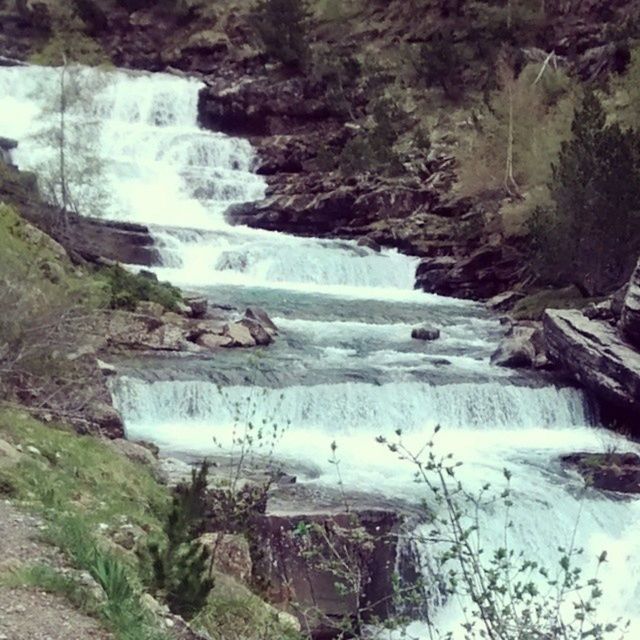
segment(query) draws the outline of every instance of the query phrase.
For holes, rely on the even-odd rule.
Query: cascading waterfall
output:
[[[281,461],[303,463],[300,482],[335,486],[334,467],[327,462],[330,442],[338,440],[343,478],[348,487],[404,500],[418,500],[421,488],[412,482],[412,472],[373,440],[402,428],[408,445],[420,448],[438,423],[443,426],[437,445],[464,463],[459,474],[470,490],[500,480],[503,466],[512,470],[514,496],[512,545],[549,566],[557,562],[556,546],[567,543],[580,512],[577,542],[585,548],[585,564],[606,548],[611,562],[603,570],[606,618],[631,617],[640,636],[640,590],[633,580],[640,567],[640,542],[635,525],[640,514],[640,503],[588,491],[581,499],[578,481],[562,472],[557,456],[577,450],[598,451],[619,444],[617,437],[597,427],[597,419],[581,392],[490,366],[489,357],[502,330],[479,305],[413,292],[415,260],[392,251],[375,252],[351,242],[304,238],[228,225],[223,215],[229,205],[263,198],[267,186],[253,171],[254,153],[248,141],[201,130],[197,124],[198,82],[180,77],[78,68],[68,72],[82,100],[71,101],[68,114],[71,164],[100,167],[99,181],[71,173],[72,187],[84,196],[82,213],[149,224],[165,262],[157,274],[200,291],[222,305],[262,304],[281,326],[278,341],[266,351],[222,353],[190,370],[187,362],[154,363],[153,371],[131,371],[113,382],[114,401],[124,416],[129,436],[158,442],[164,450],[205,454],[230,437],[239,418],[286,427],[277,450]],[[45,132],[55,130],[61,70],[27,67],[0,69],[0,134],[20,140],[15,160],[23,168],[38,171],[44,184],[54,150]],[[430,344],[410,340],[410,328],[421,321],[441,329],[441,338]],[[482,526],[489,545],[502,539],[504,521],[485,513]],[[438,612],[441,629],[458,628],[461,612],[452,601]],[[427,637],[418,620],[410,631]]]

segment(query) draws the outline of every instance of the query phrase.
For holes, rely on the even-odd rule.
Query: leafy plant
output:
[[[148,301],[157,303],[169,310],[176,311],[182,299],[180,290],[168,283],[161,283],[151,274],[133,274],[118,265],[101,269],[98,275],[106,281],[108,296],[108,306],[113,309],[135,310],[138,303],[142,301]]]
[[[437,589],[442,598],[459,598],[465,605],[465,619],[462,626],[465,639],[488,638],[504,640],[581,640],[585,638],[603,639],[623,636],[628,624],[621,620],[603,623],[597,610],[603,596],[597,570],[608,560],[604,551],[595,560],[595,575],[587,579],[577,561],[584,553],[575,543],[575,530],[568,544],[559,548],[558,565],[554,568],[545,567],[510,544],[509,534],[514,525],[510,518],[513,501],[510,470],[504,469],[505,487],[494,494],[488,482],[476,493],[469,493],[457,476],[457,470],[462,463],[454,461],[453,455],[436,453],[435,438],[440,428],[436,427],[433,436],[419,452],[412,451],[403,442],[401,429],[396,431],[397,436],[392,442],[381,436],[378,441],[401,460],[413,464],[415,471],[415,480],[427,489],[427,500],[438,508],[428,533],[420,538],[423,545],[432,550],[429,568],[437,584]],[[504,511],[503,543],[492,550],[483,536],[480,514],[489,508],[495,514],[501,507]],[[453,632],[441,633],[431,616],[428,620],[430,638],[453,639]]]
[[[150,543],[141,558],[143,562],[150,562],[151,567],[150,588],[154,592],[163,594],[171,610],[189,620],[202,609],[214,584],[212,579],[206,575],[210,553],[196,538],[202,533],[209,464],[205,461],[198,470],[193,469],[191,484],[180,484],[175,491],[172,506],[164,526],[165,541],[161,543],[156,542]]]

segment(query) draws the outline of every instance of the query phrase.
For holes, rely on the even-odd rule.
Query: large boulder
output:
[[[624,415],[640,416],[640,353],[622,339],[616,330],[609,323],[595,320],[590,320],[579,311],[571,310],[546,310],[544,318],[544,331],[549,357],[569,372],[574,379],[590,390],[603,401],[622,411]]]
[[[245,318],[258,322],[270,335],[277,335],[278,329],[265,310],[259,307],[248,307],[245,313]]]
[[[497,349],[491,357],[491,363],[498,366],[513,368],[527,368],[531,367],[542,368],[548,364],[543,332],[540,323],[532,322],[527,322],[520,324],[513,325],[500,343]]]
[[[634,453],[621,453],[613,452],[601,453],[579,452],[562,456],[561,461],[564,466],[578,472],[587,484],[597,489],[625,493],[640,494],[640,456]]]
[[[640,350],[640,260],[639,260],[628,286],[624,300],[620,322],[620,328],[624,336],[631,344]]]

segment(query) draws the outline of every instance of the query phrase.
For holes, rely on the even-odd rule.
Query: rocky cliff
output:
[[[547,310],[544,320],[544,333],[550,358],[569,372],[576,381],[591,391],[604,402],[610,416],[618,426],[630,428],[635,436],[640,434],[637,426],[640,415],[640,344],[637,339],[640,334],[640,318],[637,313],[640,290],[640,263],[634,273],[625,296],[620,321],[611,316],[607,319],[590,318],[578,311]]]

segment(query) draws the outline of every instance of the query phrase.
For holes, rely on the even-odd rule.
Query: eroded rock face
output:
[[[602,453],[579,452],[560,457],[562,464],[567,468],[575,469],[584,479],[587,484],[597,489],[625,493],[640,494],[640,456],[634,453],[619,453],[615,452]]]
[[[419,264],[416,274],[416,288],[420,288],[426,292],[472,299],[489,299],[510,289],[520,281],[523,261],[518,251],[507,245],[496,244],[483,246],[471,252],[468,256],[460,258],[453,256],[427,258]]]
[[[627,343],[609,323],[595,320],[590,320],[579,311],[569,310],[547,310],[544,317],[544,332],[550,359],[568,371],[576,380],[602,400],[633,416],[640,416],[640,353]]]
[[[640,260],[639,260],[628,286],[624,300],[621,315],[620,324],[620,328],[625,338],[638,349],[640,349]]]
[[[310,625],[312,638],[319,640],[337,638],[347,621],[355,622],[358,610],[364,611],[367,618],[378,616],[383,620],[391,614],[394,589],[393,580],[401,519],[396,513],[383,511],[319,515],[266,515],[256,518],[252,532],[253,570],[254,580],[266,593],[271,602],[296,614],[304,625]],[[347,562],[362,578],[355,588],[340,577],[340,560]]]

